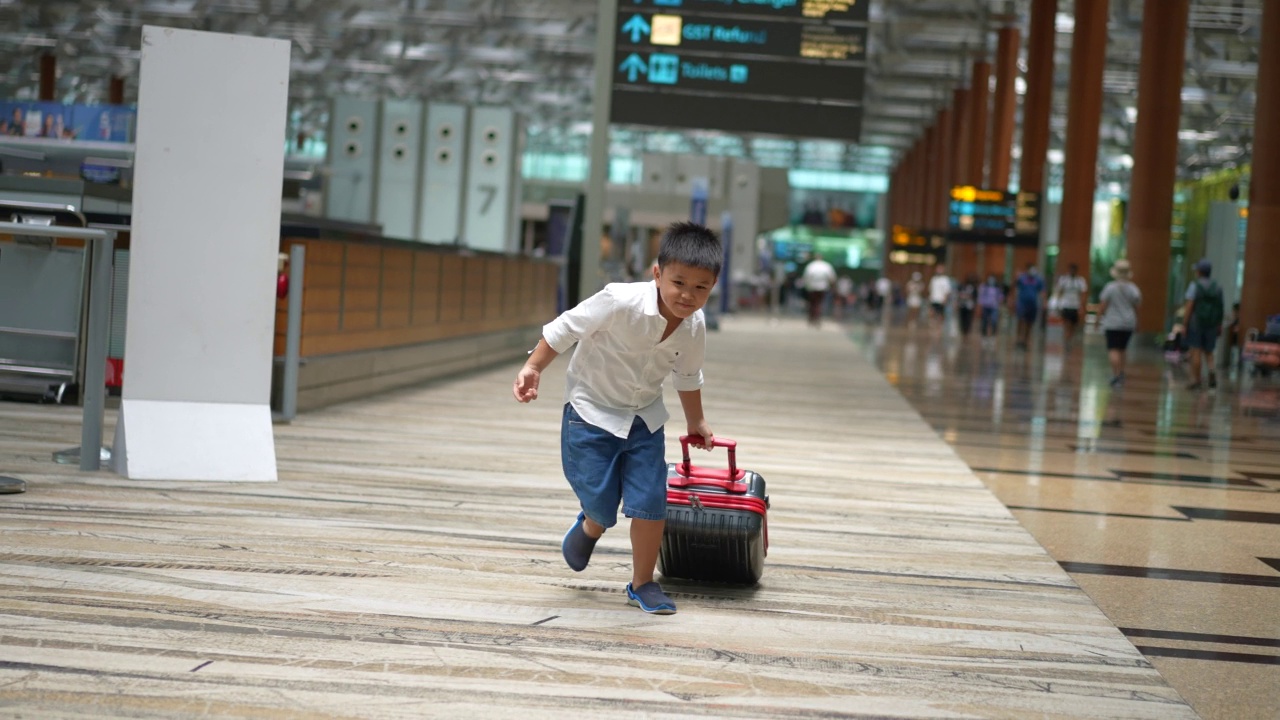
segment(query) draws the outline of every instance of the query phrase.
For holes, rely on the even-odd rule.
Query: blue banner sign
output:
[[[0,136],[128,143],[133,142],[136,119],[136,109],[129,107],[102,105],[68,105],[57,103],[29,101],[0,101]]]

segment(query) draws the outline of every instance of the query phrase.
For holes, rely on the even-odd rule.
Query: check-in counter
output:
[[[550,261],[523,256],[468,251],[460,248],[381,238],[361,226],[298,216],[284,218],[281,234],[281,252],[287,254],[294,245],[305,245],[297,408],[303,411],[506,361],[516,361],[537,343],[542,325],[555,316],[559,267]],[[287,299],[278,300],[274,355],[285,356]],[[279,392],[282,369],[278,365],[276,387]]]

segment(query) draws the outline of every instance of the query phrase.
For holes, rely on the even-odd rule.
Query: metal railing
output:
[[[100,470],[105,398],[105,380],[109,325],[111,272],[111,258],[117,232],[113,230],[50,226],[24,223],[0,222],[0,235],[78,239],[86,241],[90,247],[88,323],[85,332],[86,351],[84,385],[82,389],[83,413],[81,440],[80,469],[86,471]]]

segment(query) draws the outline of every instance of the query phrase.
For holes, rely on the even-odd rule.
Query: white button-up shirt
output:
[[[668,321],[660,315],[655,281],[631,283],[613,283],[543,327],[543,338],[559,354],[578,344],[567,369],[566,399],[584,420],[624,439],[628,436],[635,417],[641,417],[651,432],[656,432],[670,418],[663,402],[663,381],[671,373],[676,391],[700,390],[707,332],[701,309],[681,322],[666,340],[661,340]]]

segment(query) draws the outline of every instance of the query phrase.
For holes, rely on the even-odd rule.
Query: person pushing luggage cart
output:
[[[718,237],[703,225],[676,222],[663,233],[652,282],[613,283],[544,326],[542,338],[512,384],[514,399],[525,404],[537,398],[541,373],[559,354],[579,345],[567,368],[566,401],[562,413],[561,449],[564,472],[582,507],[562,541],[562,556],[573,571],[581,571],[587,567],[597,540],[616,523],[618,506],[631,521],[633,576],[626,589],[628,603],[652,614],[674,614],[677,607],[653,578],[663,537],[667,507],[667,467],[663,426],[669,417],[663,403],[662,388],[667,374],[672,374],[694,445],[710,448],[715,438],[703,414],[701,392],[707,327],[702,311],[719,274],[724,254]]]

